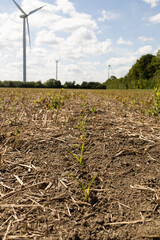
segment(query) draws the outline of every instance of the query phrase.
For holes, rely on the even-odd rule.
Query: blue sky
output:
[[[63,84],[66,81],[76,81],[76,83],[82,83],[82,81],[95,81],[104,82],[108,77],[108,66],[110,65],[109,76],[113,75],[117,77],[121,77],[125,76],[133,64],[143,55],[148,53],[155,54],[160,47],[160,0],[65,0],[15,0],[22,8],[27,13],[36,8],[46,4],[44,8],[30,16],[29,19],[32,47],[31,52],[27,45],[27,81],[36,81],[40,80],[43,82],[48,79],[56,77],[56,60],[59,60],[58,77]],[[23,58],[22,53],[22,19],[18,17],[21,13],[12,0],[2,0],[0,7],[0,55],[1,59],[0,64],[0,80],[22,80]]]

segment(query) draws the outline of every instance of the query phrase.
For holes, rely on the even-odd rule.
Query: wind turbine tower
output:
[[[30,34],[29,25],[28,16],[34,13],[44,7],[44,6],[41,7],[31,11],[30,11],[27,15],[24,11],[18,4],[15,0],[13,0],[13,1],[18,8],[18,9],[24,14],[19,16],[23,19],[23,82],[25,83],[27,79],[26,74],[26,22],[27,24],[28,33],[29,39],[29,43],[31,49],[31,43]]]
[[[111,65],[108,65],[108,80],[110,77]]]
[[[60,60],[56,60],[56,80],[58,80],[58,64]]]

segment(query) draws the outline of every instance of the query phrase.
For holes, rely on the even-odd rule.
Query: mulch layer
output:
[[[160,123],[158,119],[144,115],[125,107],[120,103],[93,93],[70,93],[64,101],[64,105],[60,111],[34,104],[34,100],[39,98],[35,91],[30,98],[21,95],[21,102],[14,100],[11,107],[10,97],[6,98],[1,106],[0,119],[1,126],[0,139],[0,239],[14,239],[19,240],[23,239],[68,240],[127,240],[131,239],[144,240],[160,239]],[[85,123],[84,133],[86,137],[83,156],[85,163],[83,167],[66,149],[70,150],[79,157],[80,149],[76,146],[81,144],[81,133],[79,127],[83,116]],[[86,202],[84,192],[78,181],[67,175],[68,173],[77,177],[84,185],[86,189],[94,176],[98,174],[92,184],[88,202]]]

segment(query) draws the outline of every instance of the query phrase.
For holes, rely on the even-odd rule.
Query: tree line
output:
[[[159,50],[156,56],[151,54],[147,54],[142,56],[141,58],[137,60],[135,64],[132,66],[127,75],[119,79],[113,76],[106,81],[106,88],[111,89],[152,89],[155,87],[159,87],[160,85],[160,50]]]
[[[106,89],[106,87],[105,83],[93,82],[82,82],[82,84],[76,84],[75,81],[66,81],[65,84],[61,84],[60,80],[50,79],[43,83],[41,81],[35,82],[26,82],[26,83],[19,81],[0,81],[0,87],[17,88],[60,88],[85,89]]]
[[[103,83],[95,82],[89,82],[83,81],[82,84],[78,84],[77,85],[75,81],[67,81],[63,84],[62,85],[60,80],[50,79],[43,83],[41,81],[35,82],[26,82],[26,83],[19,81],[0,81],[0,87],[7,87],[30,88],[55,88],[88,89],[152,89],[155,87],[159,87],[160,85],[160,51],[159,49],[156,56],[151,54],[148,54],[144,55],[139,59],[136,62],[131,68],[125,77],[117,78],[114,76],[112,76]]]

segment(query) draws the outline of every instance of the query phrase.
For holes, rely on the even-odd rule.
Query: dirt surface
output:
[[[160,139],[160,123],[157,118],[150,118],[121,105],[122,104],[88,92],[85,96],[81,94],[68,94],[61,109],[58,111],[34,104],[33,99],[39,99],[35,92],[30,98],[26,99],[24,94],[21,98],[21,103],[14,100],[12,109],[10,99],[6,98],[1,109],[0,120],[1,124],[0,145],[0,239],[12,239],[79,240],[99,240],[160,239],[160,151],[159,147]],[[77,160],[66,151],[67,149],[79,156],[80,152],[76,145],[82,142],[80,129],[74,127],[80,126],[82,114],[85,121],[84,133],[86,137],[83,156],[85,164],[81,166]],[[88,202],[85,201],[84,191],[77,181],[67,175],[67,173],[74,175],[83,183],[86,188],[93,177],[98,174],[92,184]]]

